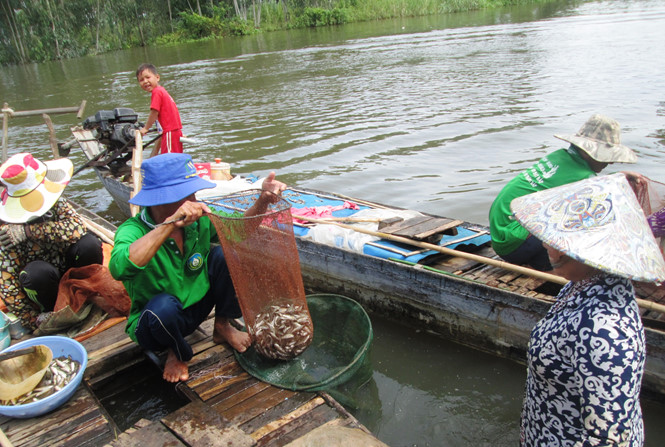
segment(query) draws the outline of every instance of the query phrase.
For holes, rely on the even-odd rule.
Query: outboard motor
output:
[[[106,146],[106,157],[95,164],[98,165],[107,165],[111,170],[114,175],[118,175],[127,169],[126,164],[127,160],[131,158],[132,150],[135,146],[135,132],[145,124],[138,122],[138,116],[131,108],[116,108],[112,110],[102,110],[84,120],[82,126],[84,129],[93,131],[96,139],[103,145]]]
[[[138,115],[132,109],[126,108],[116,108],[111,111],[107,110],[98,111],[95,115],[88,117],[82,124],[83,128],[87,130],[96,130],[96,137],[101,143],[114,149],[121,147],[125,147],[129,148],[134,146],[135,135],[135,131],[143,127],[143,124],[138,122]]]

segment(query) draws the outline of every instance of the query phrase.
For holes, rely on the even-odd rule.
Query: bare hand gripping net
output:
[[[313,336],[313,326],[305,296],[289,203],[283,199],[275,197],[275,203],[270,204],[266,210],[257,215],[252,215],[261,190],[249,190],[223,197],[207,203],[214,214],[210,216],[221,242],[248,332],[253,340],[253,345],[257,352],[270,359],[288,360],[302,353],[311,343]]]

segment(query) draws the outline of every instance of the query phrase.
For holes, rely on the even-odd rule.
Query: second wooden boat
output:
[[[296,215],[299,208],[326,207],[337,210],[324,222],[302,221],[294,226],[305,287],[311,292],[340,294],[356,299],[369,309],[467,345],[519,361],[524,363],[530,331],[535,324],[549,309],[564,281],[560,278],[501,262],[491,248],[488,227],[438,216],[428,216],[420,222],[425,226],[409,232],[398,228],[391,232],[371,231],[379,236],[359,243],[334,244],[313,236],[320,225],[344,227],[355,225],[358,229],[349,232],[362,232],[359,221],[372,219],[357,217],[361,211],[382,210],[383,217],[372,220],[390,221],[385,216],[407,211],[336,194],[290,187],[283,196],[292,203]],[[639,282],[636,286],[646,332],[648,353],[643,388],[646,393],[665,396],[665,289]],[[93,166],[103,184],[126,215],[130,215],[128,202],[132,189],[130,176],[119,175],[107,166]],[[93,160],[105,150],[92,131],[76,127],[72,132],[89,160]],[[344,208],[350,202],[356,209]],[[349,236],[332,238],[338,241]]]

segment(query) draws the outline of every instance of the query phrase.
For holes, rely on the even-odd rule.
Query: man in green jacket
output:
[[[185,339],[203,322],[214,308],[215,314],[213,340],[218,343],[226,341],[237,351],[243,352],[252,344],[249,335],[232,327],[230,320],[242,316],[222,248],[210,245],[217,240],[217,232],[207,215],[212,211],[204,203],[196,201],[195,192],[216,185],[197,176],[191,157],[185,154],[169,153],[150,158],[142,164],[143,188],[130,202],[143,207],[139,213],[122,224],[116,232],[109,268],[114,278],[122,281],[132,301],[126,329],[130,338],[147,350],[168,350],[163,378],[171,382],[188,380],[188,362],[193,356],[192,348]],[[275,179],[273,172],[262,183],[263,192],[253,207],[246,211],[245,216],[262,214],[287,186]]]
[[[531,235],[514,219],[510,206],[513,199],[532,193],[585,179],[594,176],[611,163],[635,163],[637,158],[631,149],[621,144],[619,123],[606,116],[595,114],[584,124],[576,135],[554,136],[570,143],[568,149],[561,149],[547,155],[506,184],[492,204],[489,215],[490,230],[493,249],[505,261],[518,265],[526,264],[537,270],[546,271],[552,270],[546,251],[539,240]]]

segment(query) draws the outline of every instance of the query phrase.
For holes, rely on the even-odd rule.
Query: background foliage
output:
[[[547,0],[0,0],[0,65],[17,64],[75,57],[137,46],[174,43],[198,39],[215,38],[288,28],[337,25],[355,21],[444,13],[519,3],[528,3]]]

